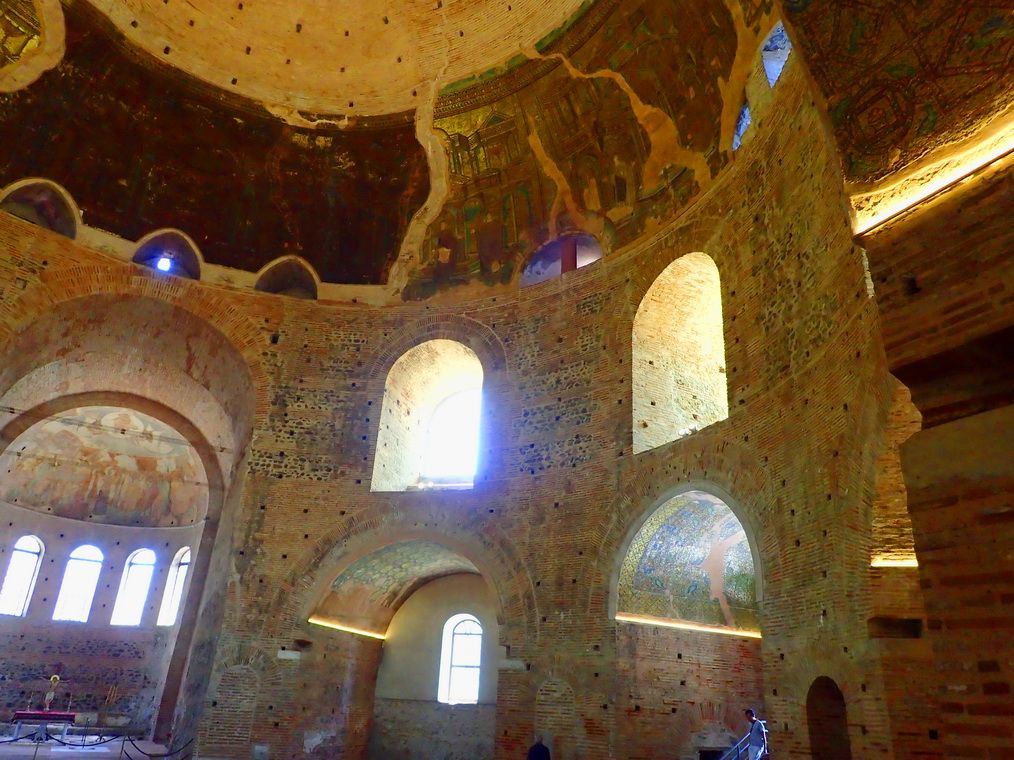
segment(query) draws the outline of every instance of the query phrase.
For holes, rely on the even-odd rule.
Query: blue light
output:
[[[172,265],[172,261],[169,257],[165,256],[160,256],[156,262],[156,267],[159,271],[166,272],[170,271]]]

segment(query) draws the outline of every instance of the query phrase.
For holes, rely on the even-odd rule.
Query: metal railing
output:
[[[732,747],[723,754],[719,760],[746,760],[749,756],[749,747],[748,745],[750,734],[748,734],[743,737]],[[761,757],[766,758],[771,756],[766,748]]]

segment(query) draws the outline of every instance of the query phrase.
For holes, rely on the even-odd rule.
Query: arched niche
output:
[[[5,447],[41,420],[68,415],[71,411],[99,407],[134,410],[136,418],[151,417],[176,431],[199,452],[208,484],[208,506],[195,508],[193,528],[102,526],[103,530],[199,530],[193,549],[190,589],[178,623],[175,641],[163,640],[168,667],[163,679],[154,678],[149,686],[156,700],[144,714],[146,728],[162,739],[171,731],[189,735],[202,708],[206,674],[194,666],[193,652],[213,658],[220,621],[212,612],[220,608],[227,578],[223,559],[231,554],[231,533],[217,530],[227,507],[237,504],[235,475],[249,440],[256,400],[251,369],[239,348],[219,330],[190,311],[155,298],[104,294],[69,299],[52,305],[23,324],[0,349],[0,429]],[[121,462],[126,467],[144,457],[129,457]],[[166,514],[165,509],[150,509],[145,515]],[[104,432],[119,437],[119,427]],[[69,443],[67,450],[88,450]],[[120,495],[130,498],[133,492],[126,488]],[[64,517],[46,516],[51,520],[68,520]],[[85,498],[96,498],[85,489]],[[119,423],[125,431],[129,422]]]
[[[294,255],[287,255],[267,264],[258,272],[255,290],[309,300],[317,300],[320,280],[312,266],[302,258]]]
[[[632,341],[633,453],[646,451],[686,436],[728,417],[728,405],[721,289],[718,269],[709,255],[697,252],[682,256],[660,273],[641,300],[633,322]]]
[[[437,452],[433,445],[431,425],[446,407],[464,394],[481,394],[484,376],[482,363],[472,349],[454,340],[439,338],[421,343],[408,350],[394,362],[386,378],[371,486],[371,491],[403,491],[418,488],[471,488],[476,472],[468,473],[468,463],[462,462],[461,473],[437,472],[434,476],[427,472],[427,457]],[[444,427],[444,432],[451,432],[462,442],[475,443],[474,460],[479,467],[481,409],[475,409],[473,414],[453,415],[445,421],[456,429]],[[470,446],[463,445],[459,454],[464,458],[471,457]],[[465,406],[475,406],[473,397]]]
[[[824,760],[851,760],[852,754],[847,722],[847,709],[844,695],[834,680],[826,676],[820,676],[814,680],[807,693],[806,710],[811,752],[812,757]]]
[[[357,676],[376,680],[362,687],[372,694],[373,718],[366,757],[374,760],[396,756],[412,760],[425,760],[431,757],[492,757],[494,744],[498,666],[504,652],[499,643],[499,602],[495,589],[473,561],[438,540],[419,538],[389,543],[347,564],[326,590],[309,618],[315,633],[341,641],[358,638],[368,650],[361,653],[363,670]],[[450,653],[446,650],[445,631],[448,622],[466,617],[474,620],[481,632],[481,656],[477,661],[478,689],[474,702],[451,704],[441,697],[441,669]],[[381,651],[377,669],[369,668],[369,649]],[[450,721],[458,727],[453,733],[439,730]]]
[[[564,234],[548,242],[531,254],[521,274],[520,287],[526,287],[550,280],[562,274],[588,265],[602,258],[602,248],[599,242],[594,236],[584,233]]]
[[[138,241],[131,259],[134,263],[142,265],[163,273],[196,280],[200,280],[203,257],[195,242],[183,231],[172,229],[163,229],[150,232]]]
[[[611,590],[611,611],[616,619],[735,634],[756,638],[760,636],[759,603],[761,592],[756,548],[739,518],[725,499],[707,491],[690,488],[664,498],[630,531],[617,565]]]
[[[51,180],[40,178],[30,178],[8,185],[0,194],[0,209],[31,223],[50,230],[70,239],[76,239],[80,223],[80,211],[70,194],[61,186]]]

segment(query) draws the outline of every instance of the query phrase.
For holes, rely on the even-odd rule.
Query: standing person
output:
[[[527,754],[527,760],[551,760],[551,755],[549,749],[543,743],[543,737],[540,735],[535,735],[535,743],[530,748]]]
[[[747,719],[750,723],[747,743],[749,760],[758,760],[767,755],[768,750],[767,741],[767,731],[764,722],[758,719],[752,709],[746,709],[744,712]]]

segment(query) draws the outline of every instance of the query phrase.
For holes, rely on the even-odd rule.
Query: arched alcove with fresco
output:
[[[671,715],[667,730],[662,717],[646,716],[640,720],[658,724],[659,735],[644,726],[625,734],[625,742],[646,756],[697,757],[699,752],[722,752],[731,744],[727,740],[742,733],[741,705],[762,704],[760,586],[755,551],[744,526],[725,499],[703,489],[683,490],[656,503],[630,531],[615,570],[611,605],[617,625],[618,672],[621,688],[645,701],[679,691],[689,703],[711,705],[706,714],[693,710],[678,710],[678,754],[673,755]],[[694,673],[707,671],[708,678],[692,678]]]

